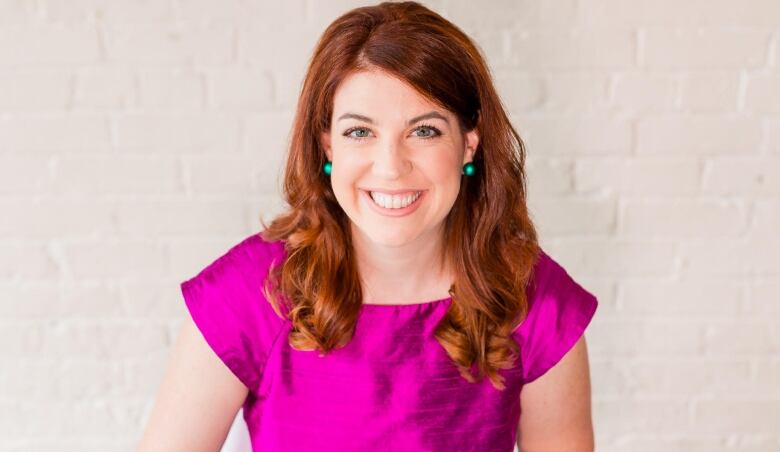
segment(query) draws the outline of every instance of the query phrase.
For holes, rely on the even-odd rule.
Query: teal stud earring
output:
[[[471,176],[476,172],[475,167],[473,163],[471,162],[467,162],[463,167],[462,174],[466,175],[467,176]]]
[[[332,162],[328,161],[324,163],[323,168],[324,171],[326,175],[330,175],[332,171]]]

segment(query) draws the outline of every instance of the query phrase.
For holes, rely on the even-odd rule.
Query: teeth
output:
[[[421,191],[413,194],[404,195],[400,196],[396,195],[391,195],[375,192],[370,192],[372,199],[379,205],[385,208],[396,209],[406,207],[416,200],[422,192]]]

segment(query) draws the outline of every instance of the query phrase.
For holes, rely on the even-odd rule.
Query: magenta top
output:
[[[487,378],[474,384],[465,381],[432,333],[453,299],[448,298],[407,305],[362,305],[352,342],[319,358],[317,351],[299,351],[290,347],[286,338],[292,323],[278,317],[260,291],[273,259],[279,262],[286,256],[282,241],[269,242],[256,233],[236,244],[192,278],[180,284],[190,315],[215,353],[250,390],[242,408],[254,451],[306,451],[385,450],[414,451],[513,451],[520,414],[520,391],[524,384],[533,381],[554,366],[579,339],[597,309],[597,298],[575,282],[561,266],[543,252],[535,267],[535,277],[528,287],[529,315],[512,333],[522,351],[514,368],[499,370],[507,387],[503,392],[495,389]]]

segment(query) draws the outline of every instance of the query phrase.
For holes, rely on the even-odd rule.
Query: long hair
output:
[[[347,344],[353,336],[363,297],[350,234],[349,219],[338,203],[322,168],[327,158],[321,146],[320,134],[330,129],[334,94],[344,77],[357,71],[380,70],[404,81],[428,99],[458,116],[461,132],[477,128],[480,139],[473,161],[477,171],[473,176],[462,177],[458,197],[444,221],[443,256],[454,270],[454,284],[449,288],[452,301],[433,334],[467,381],[474,383],[487,375],[495,388],[505,390],[504,379],[497,371],[513,367],[520,351],[510,334],[528,313],[525,289],[539,253],[537,234],[528,213],[526,202],[525,150],[521,138],[510,123],[492,83],[491,76],[480,50],[463,31],[436,13],[413,1],[384,3],[352,9],[330,24],[317,43],[303,82],[297,106],[284,174],[283,191],[289,208],[267,225],[261,218],[263,238],[270,241],[284,240],[287,256],[282,264],[272,268],[263,288],[275,311],[291,320],[292,326],[288,339],[290,346],[299,350],[319,350],[320,355]]]

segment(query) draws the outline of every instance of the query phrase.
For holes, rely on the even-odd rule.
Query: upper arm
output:
[[[237,413],[247,396],[249,390],[220,359],[208,345],[189,316],[184,322],[170,355],[166,371],[147,425],[137,449],[138,452],[157,451],[213,451],[221,448]]]
[[[558,363],[542,376],[522,387],[520,400],[521,412],[517,435],[517,446],[521,452],[550,451],[594,451],[594,443],[591,410],[591,391],[588,355],[584,334]]]

